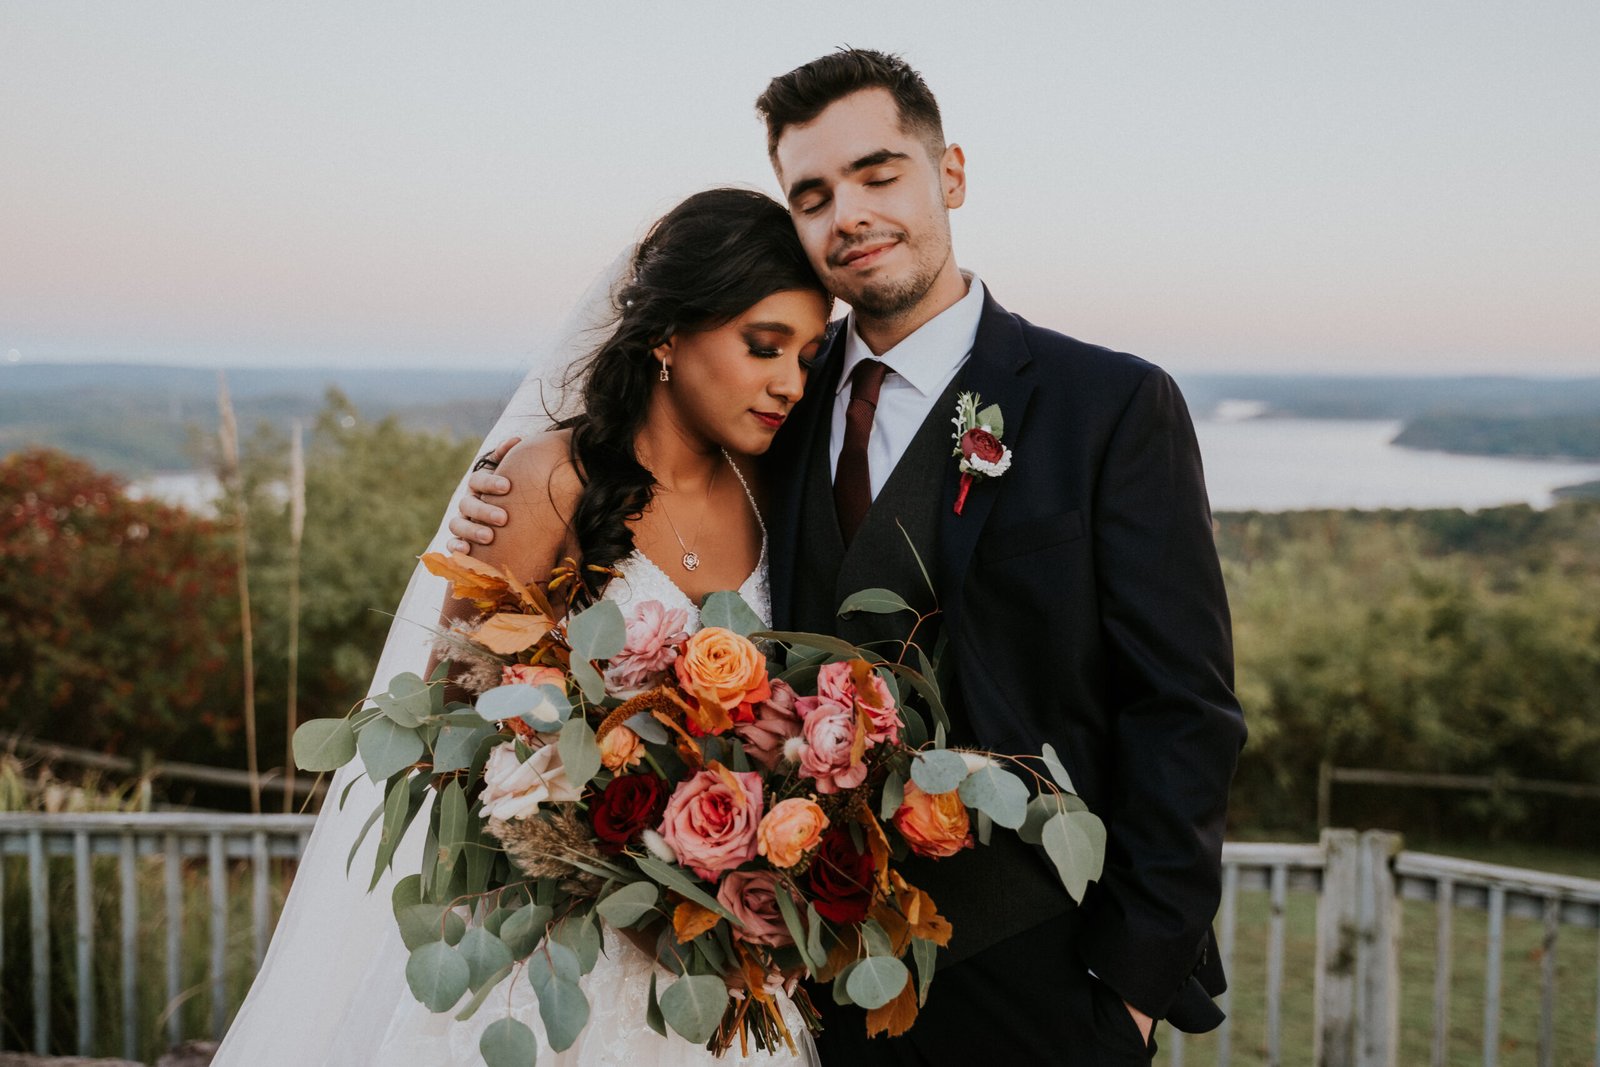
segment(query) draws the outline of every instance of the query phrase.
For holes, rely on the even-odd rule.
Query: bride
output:
[[[785,208],[757,191],[714,189],[691,196],[657,222],[623,265],[621,282],[603,286],[610,320],[603,337],[568,374],[582,399],[576,414],[519,442],[499,463],[517,490],[505,502],[511,519],[493,545],[474,554],[529,579],[540,578],[569,555],[583,564],[595,595],[616,601],[625,613],[649,599],[683,611],[688,631],[699,627],[699,602],[710,592],[735,588],[759,615],[769,616],[765,539],[753,469],[743,458],[763,453],[803,391],[807,369],[824,339],[831,299],[812,271]],[[402,864],[366,894],[372,842],[346,867],[346,856],[381,788],[359,778],[357,761],[335,777],[263,967],[214,1061],[217,1065],[308,1064],[411,1064],[444,1067],[482,1063],[477,1040],[488,1023],[512,1013],[539,1036],[541,1067],[665,1067],[718,1062],[675,1034],[660,1038],[644,1024],[653,958],[607,928],[603,956],[583,983],[593,1009],[589,1024],[570,1050],[550,1052],[531,987],[514,975],[468,1023],[430,1012],[411,997],[404,980],[406,953],[387,901]],[[440,582],[414,576],[377,672],[378,683],[425,660],[429,633],[414,624],[444,597]],[[815,1052],[795,1010],[786,1004],[784,1017],[800,1053],[750,1053],[751,1060],[775,1065],[815,1063]],[[535,419],[536,381],[519,390],[489,440],[520,432]],[[443,618],[462,618],[472,605],[445,601]],[[415,857],[420,820],[396,856]]]

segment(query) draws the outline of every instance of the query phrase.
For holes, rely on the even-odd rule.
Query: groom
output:
[[[949,742],[1032,755],[1051,743],[1109,832],[1104,875],[1076,907],[1039,853],[1005,833],[988,846],[906,870],[909,882],[927,890],[957,930],[916,1026],[902,1039],[866,1041],[860,1012],[825,1004],[824,1064],[971,1064],[999,1054],[1005,1063],[1138,1064],[1154,1056],[1153,1019],[1193,1032],[1213,1028],[1222,1017],[1210,998],[1225,987],[1210,927],[1220,896],[1220,853],[1229,783],[1245,730],[1233,689],[1230,624],[1195,437],[1178,387],[1152,364],[1041,329],[1006,311],[953,257],[948,213],[965,200],[964,152],[944,139],[938,105],[920,76],[897,57],[854,48],[823,57],[773,80],[756,104],[767,125],[769,156],[814,269],[852,312],[814,367],[805,393],[763,462],[772,465],[771,587],[778,628],[833,632],[857,644],[906,638],[905,616],[835,613],[844,596],[866,587],[889,587],[935,620],[917,631],[919,646],[947,641]],[[958,510],[961,475],[952,452],[952,418],[962,392],[1000,409],[1012,462],[1004,474],[976,479]],[[463,515],[493,520],[497,509],[469,499]],[[476,541],[488,531],[460,518],[451,530]],[[486,491],[502,481],[480,473],[473,487]],[[908,541],[930,566],[927,581]]]

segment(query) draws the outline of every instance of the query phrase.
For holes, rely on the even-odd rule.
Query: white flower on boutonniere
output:
[[[981,399],[976,393],[964,392],[958,397],[956,414],[953,420],[956,446],[953,454],[959,458],[960,484],[954,507],[955,514],[961,515],[972,484],[979,477],[998,477],[1009,471],[1013,453],[1001,441],[1004,431],[1003,415],[997,405],[981,407]]]

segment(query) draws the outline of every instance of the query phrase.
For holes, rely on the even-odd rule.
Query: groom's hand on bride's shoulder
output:
[[[450,518],[448,525],[453,538],[447,546],[451,551],[469,553],[473,544],[488,545],[495,539],[495,528],[506,525],[509,516],[504,509],[482,498],[488,496],[500,496],[509,492],[511,487],[508,479],[496,473],[496,469],[505,456],[521,441],[520,436],[508,439],[476,462],[467,482],[469,492],[458,502],[458,513]]]

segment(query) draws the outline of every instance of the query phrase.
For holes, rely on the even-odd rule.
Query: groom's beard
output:
[[[904,232],[879,232],[857,236],[830,255],[830,266],[841,267],[843,257],[855,248],[888,240],[895,241],[912,254],[914,261],[910,273],[897,278],[869,279],[852,287],[842,283],[838,275],[834,275],[831,289],[835,295],[861,314],[873,319],[888,320],[896,319],[916,307],[937,280],[944,256],[924,257],[922,249],[909,243],[909,235]]]

